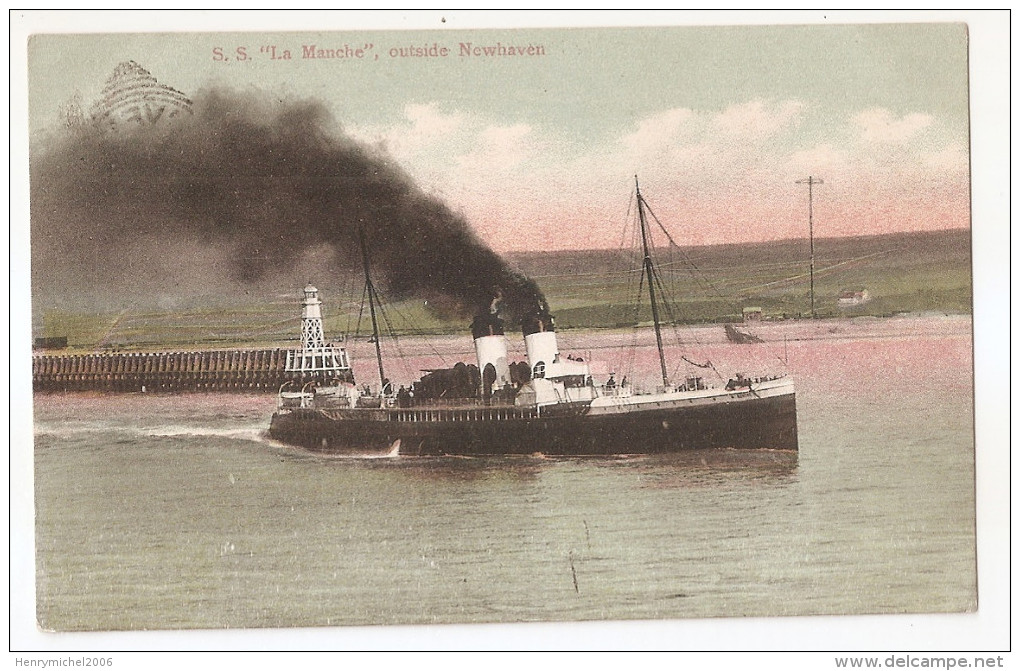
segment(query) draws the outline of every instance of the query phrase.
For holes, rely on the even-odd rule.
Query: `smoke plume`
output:
[[[207,90],[194,97],[191,112],[156,124],[110,129],[87,121],[35,145],[31,163],[31,192],[34,284],[51,281],[99,286],[110,293],[167,280],[166,272],[182,283],[190,277],[208,277],[209,268],[224,270],[223,275],[249,284],[281,276],[316,278],[319,269],[299,266],[316,255],[347,269],[360,269],[359,229],[364,229],[375,274],[391,295],[421,297],[446,314],[468,315],[487,310],[494,296],[502,292],[502,313],[514,321],[546,304],[536,284],[513,269],[476,237],[465,219],[425,192],[382,151],[348,139],[322,104],[312,101],[282,103],[234,91]]]

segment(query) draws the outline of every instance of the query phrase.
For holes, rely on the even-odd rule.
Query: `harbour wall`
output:
[[[285,370],[290,349],[257,349],[178,352],[143,352],[64,355],[33,354],[33,390],[39,392],[57,391],[172,392],[253,391],[275,393],[287,382],[301,384],[318,378],[312,373]]]

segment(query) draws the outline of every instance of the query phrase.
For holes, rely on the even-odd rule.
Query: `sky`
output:
[[[133,59],[164,84],[191,95],[212,86],[254,91],[283,99],[317,99],[332,113],[337,132],[382,149],[423,188],[465,216],[479,236],[497,251],[618,247],[637,174],[645,197],[678,243],[696,245],[807,237],[808,194],[797,181],[810,176],[824,180],[813,192],[814,235],[823,237],[968,227],[969,220],[967,25],[951,23],[596,28],[236,33],[147,33],[32,35],[28,48],[28,115],[31,143],[41,142],[61,121],[61,111],[72,98],[91,105],[118,63]],[[464,47],[532,46],[533,56],[464,55]],[[318,49],[364,49],[362,58],[304,58],[304,49],[312,44]],[[432,47],[449,49],[447,56],[401,56]]]

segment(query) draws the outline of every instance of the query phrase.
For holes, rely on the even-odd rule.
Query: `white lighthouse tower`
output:
[[[323,348],[325,344],[321,313],[321,301],[318,297],[316,287],[309,283],[304,289],[304,299],[302,303],[302,341],[303,349],[308,350]]]
[[[301,333],[302,349],[287,352],[286,371],[309,374],[317,378],[347,380],[352,376],[346,349],[325,342],[321,311],[321,301],[318,297],[318,289],[310,283],[304,289],[304,298],[302,302],[302,312]]]

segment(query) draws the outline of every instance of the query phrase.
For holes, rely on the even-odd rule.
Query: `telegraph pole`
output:
[[[812,320],[816,318],[814,288],[814,256],[813,233],[813,185],[824,183],[822,179],[810,176],[806,179],[798,180],[796,184],[807,184],[809,188],[809,233],[810,255],[810,291],[811,313]]]

